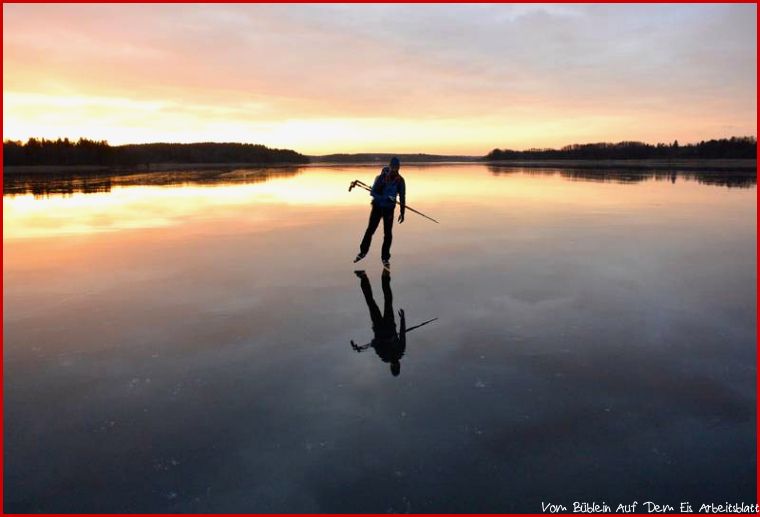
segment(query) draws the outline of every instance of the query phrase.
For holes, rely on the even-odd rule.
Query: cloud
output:
[[[729,125],[756,134],[756,5],[480,5],[340,4],[266,5],[3,5],[3,74],[4,106],[12,115],[4,120],[4,136],[23,138],[31,135],[9,133],[15,128],[52,128],[14,104],[7,105],[8,94],[110,98],[165,106],[151,118],[147,133],[166,131],[170,140],[177,114],[193,118],[204,135],[226,121],[237,131],[251,125],[265,127],[304,124],[316,127],[321,120],[340,120],[343,125],[368,128],[380,119],[408,128],[453,119],[452,132],[476,124],[490,124],[491,135],[516,134],[514,123],[520,123],[525,134],[536,135],[536,128],[551,126],[568,130],[559,144],[580,141],[585,131],[568,128],[577,120],[621,120],[638,131],[622,138],[648,140],[659,138],[653,124],[671,131],[665,140],[722,136],[708,133]],[[371,131],[361,134],[367,149],[378,142]],[[419,150],[429,150],[427,140],[417,136]],[[611,140],[613,135],[598,133],[591,140]],[[549,139],[540,139],[527,145],[548,145]]]

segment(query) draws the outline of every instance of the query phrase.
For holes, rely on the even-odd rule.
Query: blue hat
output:
[[[398,158],[394,156],[394,157],[391,158],[390,162],[390,166],[393,167],[398,167],[400,166],[400,162]]]

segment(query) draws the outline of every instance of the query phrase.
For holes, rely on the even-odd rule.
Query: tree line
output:
[[[522,151],[494,149],[484,159],[489,161],[502,160],[533,160],[537,159],[546,160],[609,160],[632,159],[757,159],[757,144],[756,137],[733,137],[729,139],[710,140],[692,144],[680,145],[677,140],[670,144],[659,143],[655,145],[632,141],[608,143],[574,144],[557,149],[539,149],[535,148]]]
[[[132,167],[166,163],[190,163],[205,164],[214,163],[299,164],[310,163],[308,157],[289,149],[273,149],[257,144],[205,142],[188,144],[168,143],[131,144],[111,147],[106,140],[99,141],[82,138],[76,141],[61,139],[53,140],[30,138],[26,143],[8,140],[3,141],[3,166],[25,166],[42,165],[65,166],[89,165],[115,167]],[[752,136],[698,142],[681,146],[677,140],[671,144],[649,144],[631,141],[612,143],[575,144],[556,149],[534,148],[523,151],[495,149],[482,159],[489,161],[508,160],[598,160],[645,159],[757,159],[757,140]],[[331,155],[323,157],[314,157],[314,161],[379,161],[391,155],[359,154],[355,155]],[[437,161],[448,157],[428,155],[403,155],[402,160]]]
[[[81,138],[76,141],[61,139],[53,140],[30,138],[26,143],[8,140],[3,141],[3,166],[12,166],[55,165],[60,166],[92,165],[99,166],[145,166],[162,163],[243,163],[272,164],[279,163],[298,164],[309,163],[307,157],[292,150],[282,149],[273,149],[257,144],[231,143],[215,143],[211,142],[186,144],[170,143],[131,144],[111,147],[106,140],[98,141]]]

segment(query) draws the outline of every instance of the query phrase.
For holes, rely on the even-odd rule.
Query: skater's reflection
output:
[[[384,308],[382,313],[374,300],[371,285],[365,271],[354,271],[355,275],[360,279],[360,286],[369,310],[372,323],[372,328],[374,335],[374,339],[365,345],[359,346],[352,340],[351,345],[355,351],[360,352],[372,347],[380,358],[385,362],[389,363],[391,372],[395,376],[399,376],[401,368],[400,361],[406,350],[406,334],[437,319],[432,319],[408,329],[406,327],[405,314],[403,308],[398,311],[400,322],[400,331],[397,330],[393,305],[393,297],[390,284],[391,278],[390,273],[386,268],[382,275],[382,287],[384,298]]]

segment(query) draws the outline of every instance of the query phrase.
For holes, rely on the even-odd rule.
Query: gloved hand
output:
[[[399,214],[398,220],[399,224],[403,223],[405,218],[405,214],[403,212]]]

